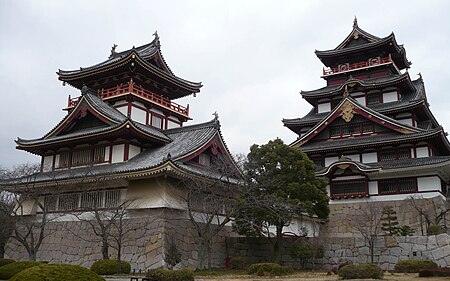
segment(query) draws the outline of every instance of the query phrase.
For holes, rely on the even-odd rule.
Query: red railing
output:
[[[388,55],[390,56],[381,58],[382,57],[371,58],[366,61],[350,64],[349,63],[345,64],[338,65],[337,67],[331,68],[324,68],[323,71],[323,76],[327,76],[333,74],[346,72],[362,68],[378,65],[391,63],[396,67],[392,59],[390,54]]]
[[[104,89],[98,91],[99,96],[103,99],[107,99],[129,93],[133,93],[143,98],[148,101],[150,101],[159,105],[166,108],[179,113],[187,117],[189,116],[189,104],[185,107],[159,95],[152,92],[138,85],[131,80],[130,82],[122,84],[112,88]],[[71,98],[69,94],[68,104],[68,108],[71,108],[75,106],[79,99],[79,97]]]

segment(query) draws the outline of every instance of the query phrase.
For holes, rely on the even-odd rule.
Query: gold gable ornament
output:
[[[352,103],[347,100],[348,101],[345,101],[341,108],[341,112],[340,117],[341,115],[344,120],[344,121],[349,122],[351,121],[355,114],[357,114],[353,109],[356,107]]]

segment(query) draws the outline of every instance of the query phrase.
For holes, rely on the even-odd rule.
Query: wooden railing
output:
[[[126,94],[133,93],[141,97],[146,100],[159,105],[166,108],[179,113],[187,117],[189,116],[189,104],[185,107],[159,95],[152,92],[135,83],[131,80],[130,82],[119,85],[118,86],[106,89],[98,90],[99,95],[103,100]],[[80,97],[76,97],[72,98],[69,94],[68,103],[68,108],[74,107],[77,103]]]
[[[396,67],[394,63],[390,54],[388,55],[390,56],[381,58],[382,57],[371,58],[366,61],[359,62],[351,64],[343,64],[336,66],[338,67],[330,68],[323,68],[323,76],[326,76],[339,73],[342,73],[362,68],[378,65],[392,63]]]

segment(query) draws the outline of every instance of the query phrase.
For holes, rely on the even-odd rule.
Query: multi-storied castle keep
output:
[[[185,80],[174,75],[161,54],[159,37],[155,32],[155,39],[148,44],[117,53],[114,45],[108,59],[101,63],[71,71],[58,70],[59,80],[81,90],[81,97],[69,98],[66,116],[49,132],[40,138],[31,140],[17,139],[17,148],[42,156],[40,172],[27,178],[16,180],[16,192],[23,192],[26,186],[32,185],[33,194],[39,197],[39,201],[27,200],[24,204],[25,215],[73,213],[115,209],[128,200],[133,200],[127,207],[136,238],[124,245],[123,258],[131,262],[133,268],[144,270],[165,265],[163,259],[167,241],[175,240],[183,253],[183,265],[195,265],[198,255],[195,243],[195,231],[190,228],[182,214],[187,205],[178,198],[185,193],[187,181],[218,181],[235,184],[240,173],[222,137],[217,113],[212,121],[193,125],[184,126],[185,121],[190,120],[189,107],[178,104],[173,100],[200,92],[201,84]],[[65,216],[46,227],[52,234],[46,239],[38,254],[38,259],[56,262],[67,262],[88,266],[95,260],[100,258],[99,242],[87,243],[89,234],[86,225],[76,219]],[[22,259],[26,256],[24,248],[11,242],[7,254],[14,259]],[[214,266],[223,266],[225,251],[220,249],[218,258],[211,260]],[[200,196],[193,207],[202,210],[202,200]],[[223,247],[223,239],[214,246]]]
[[[420,74],[418,79],[412,80],[407,70],[411,64],[407,59],[404,47],[398,44],[393,33],[383,38],[376,37],[359,28],[355,18],[352,32],[334,50],[316,51],[317,56],[325,66],[321,77],[326,80],[327,85],[320,89],[301,92],[302,97],[313,106],[312,110],[302,118],[283,120],[284,125],[299,135],[298,139],[291,144],[305,152],[319,167],[317,175],[326,177],[329,182],[329,195],[332,203],[357,202],[363,200],[401,200],[415,194],[428,198],[446,194],[450,179],[450,145],[444,131],[430,111],[423,80]]]

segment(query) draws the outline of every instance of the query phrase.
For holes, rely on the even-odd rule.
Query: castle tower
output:
[[[443,129],[438,123],[429,108],[422,75],[413,80],[407,70],[411,64],[407,59],[404,47],[398,44],[393,33],[383,38],[377,37],[361,29],[355,19],[352,30],[342,43],[332,50],[314,52],[325,66],[321,77],[327,82],[325,87],[310,91],[302,91],[301,95],[314,108],[302,118],[283,119],[284,125],[297,134],[298,138],[291,145],[304,151],[316,164],[318,168],[317,175],[327,178],[329,182],[329,195],[332,203],[355,202],[363,200],[401,200],[417,193],[426,198],[446,195],[450,177],[450,145]]]

